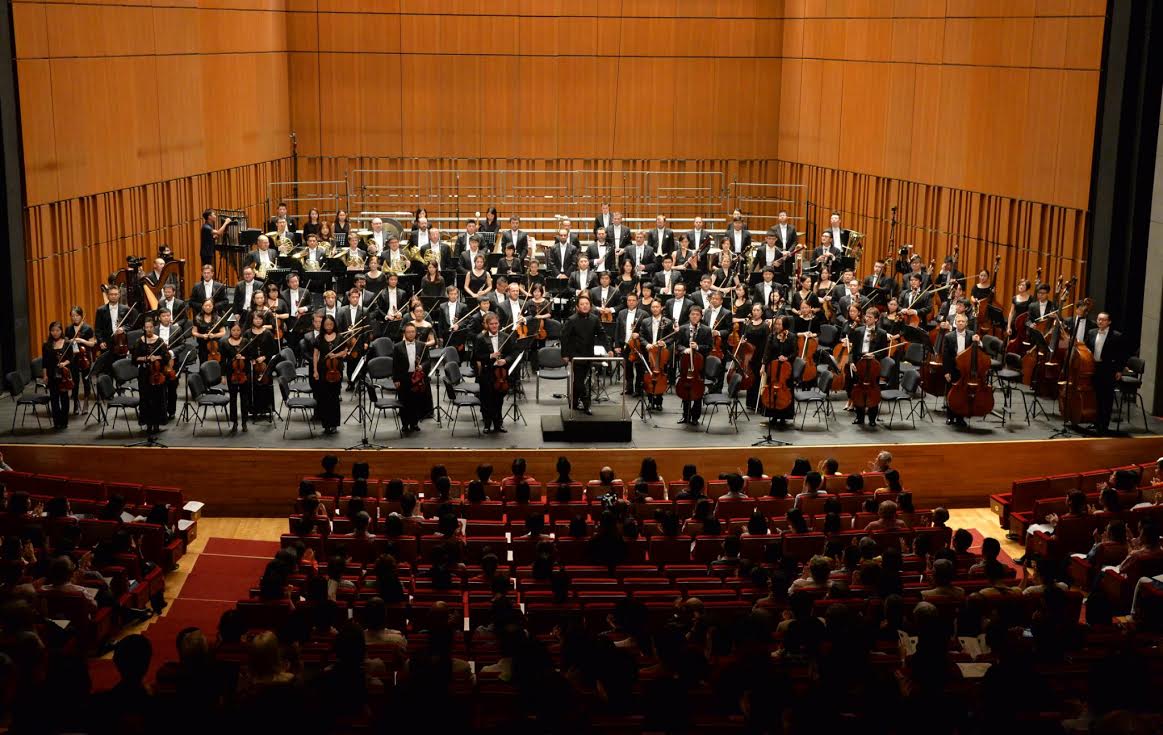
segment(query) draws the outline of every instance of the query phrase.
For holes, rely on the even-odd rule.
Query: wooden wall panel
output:
[[[611,466],[618,478],[635,478],[644,456],[654,457],[661,475],[668,480],[679,478],[683,466],[693,461],[708,478],[744,466],[748,457],[758,457],[769,474],[788,473],[797,457],[806,457],[814,467],[826,457],[836,458],[843,472],[864,470],[880,449],[890,448],[905,487],[913,492],[918,507],[982,507],[991,493],[1008,492],[1016,479],[1044,476],[1050,466],[1056,473],[1073,473],[1153,461],[1163,450],[1163,437],[1139,437],[1127,439],[1070,439],[1050,443],[1034,440],[973,444],[989,456],[1005,456],[1006,461],[981,462],[973,451],[952,451],[944,444],[848,445],[800,447],[716,448],[713,454],[694,458],[689,448],[647,450],[602,448],[447,451],[419,450],[352,451],[341,454],[339,471],[347,475],[353,462],[368,462],[372,478],[425,478],[435,462],[444,464],[454,480],[474,477],[477,464],[490,463],[503,476],[518,455],[527,461],[529,473],[542,481],[552,480],[557,456],[568,455],[575,479],[595,479],[603,466]],[[70,475],[112,482],[137,482],[153,477],[158,483],[182,487],[188,498],[206,502],[206,516],[280,516],[290,514],[299,480],[318,471],[321,449],[183,448],[144,452],[124,447],[0,444],[7,462],[20,471],[59,475],[66,466]],[[256,466],[262,467],[262,482],[239,488],[238,479]]]

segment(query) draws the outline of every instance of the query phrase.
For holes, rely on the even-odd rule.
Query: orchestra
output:
[[[672,390],[681,403],[681,426],[700,423],[704,394],[737,388],[739,403],[781,429],[797,414],[796,391],[816,388],[818,369],[828,370],[859,426],[877,430],[879,391],[904,369],[920,369],[923,395],[936,395],[952,427],[995,412],[984,396],[997,342],[1023,359],[1023,380],[1042,397],[1059,397],[1068,418],[1108,433],[1119,381],[1131,352],[1107,314],[1089,317],[1090,302],[1068,295],[1074,281],[1019,278],[1006,305],[997,292],[998,263],[978,269],[968,285],[957,252],[925,261],[913,245],[894,246],[888,256],[863,259],[863,235],[842,226],[836,211],[818,231],[818,246],[804,250],[808,234],[782,209],[766,231],[753,233],[744,214],[735,211],[717,234],[697,215],[688,230],[673,229],[663,213],[639,229],[606,203],[593,221],[592,238],[583,243],[567,218],[557,218],[550,241],[539,242],[515,214],[502,229],[493,210],[487,232],[471,217],[460,232],[443,233],[418,209],[409,230],[377,216],[361,231],[340,210],[332,221],[312,208],[301,232],[282,203],[247,254],[225,267],[230,287],[202,251],[201,277],[186,291],[163,250],[137,282],[110,278],[91,327],[80,307],[72,308],[67,328],[55,322],[42,351],[41,378],[50,388],[54,426],[62,429],[83,388],[88,401],[93,380],[125,358],[140,367],[142,422],[152,431],[176,417],[179,373],[201,372],[229,390],[231,433],[275,412],[276,365],[294,359],[316,401],[315,416],[329,435],[340,427],[339,402],[367,377],[358,369],[365,358],[390,357],[403,434],[413,434],[435,409],[429,372],[436,363],[473,366],[486,434],[505,433],[502,406],[512,386],[537,369],[538,350],[559,343],[563,361],[609,353],[615,358],[595,374],[588,360],[572,364],[572,410],[591,413],[598,379],[615,381],[650,413],[661,412]],[[202,247],[219,241],[230,219],[205,210]],[[366,382],[371,397],[388,385]],[[207,374],[202,367],[213,361],[222,369]],[[509,375],[517,354],[527,358]],[[880,370],[886,356],[894,369]]]

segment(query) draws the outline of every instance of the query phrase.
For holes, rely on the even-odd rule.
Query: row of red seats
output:
[[[1152,478],[1157,464],[1153,461],[1079,473],[1070,473],[1014,480],[1010,492],[993,494],[989,496],[991,510],[997,514],[1002,528],[1009,530],[1011,526],[1010,519],[1013,514],[1033,511],[1035,502],[1039,499],[1065,497],[1074,490],[1081,490],[1087,494],[1096,492],[1098,486],[1108,480],[1112,472],[1119,470],[1131,470],[1140,473],[1141,478]]]

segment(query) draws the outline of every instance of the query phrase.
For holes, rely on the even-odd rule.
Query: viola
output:
[[[75,385],[72,372],[67,365],[61,365],[68,351],[67,344],[64,349],[57,353],[57,388],[59,392],[71,392]]]
[[[706,388],[703,378],[703,373],[705,357],[696,349],[692,346],[688,352],[684,352],[680,358],[679,365],[679,376],[676,381],[675,392],[680,399],[691,401],[699,400],[703,397]]]
[[[493,367],[493,387],[496,392],[501,393],[507,393],[510,387],[509,382],[509,371],[507,365],[499,365]]]
[[[91,348],[86,346],[82,346],[75,352],[73,360],[80,372],[88,372],[92,365],[92,355]]]
[[[167,379],[162,359],[150,361],[149,383],[153,386],[159,386],[164,384]]]
[[[428,349],[428,345],[425,345],[424,349],[418,357],[416,361],[416,366],[410,375],[411,389],[413,393],[422,393],[427,387],[427,378],[423,366],[423,361]]]
[[[863,356],[853,364],[854,377],[850,395],[853,405],[867,410],[879,406],[881,399],[880,377],[881,371],[881,362],[870,353]]]
[[[808,384],[814,381],[817,374],[817,369],[814,358],[819,346],[817,338],[813,336],[810,337],[802,335],[797,336],[797,348],[798,356],[803,360],[804,364],[803,372],[801,376],[801,383]]]
[[[950,388],[947,397],[948,409],[960,417],[976,417],[985,416],[992,412],[994,405],[993,391],[988,382],[988,372],[990,368],[990,359],[978,341],[973,341],[970,346],[957,355],[956,362],[960,377]]]
[[[759,400],[765,408],[772,410],[784,410],[791,406],[795,396],[790,385],[794,367],[791,361],[772,360],[767,366],[767,381]]]
[[[260,363],[256,362],[254,365],[254,377],[256,384],[263,385],[269,385],[272,381],[269,361],[264,361]]]
[[[721,360],[723,359],[724,355],[721,336],[719,332],[713,332],[712,343],[712,347],[709,354]]]
[[[330,353],[325,359],[325,367],[324,380],[329,383],[339,383],[342,378],[342,358]]]
[[[126,357],[129,353],[128,335],[123,331],[113,335],[112,340],[112,351],[120,358]]]

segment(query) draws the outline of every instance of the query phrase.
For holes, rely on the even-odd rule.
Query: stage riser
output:
[[[700,448],[693,441],[691,446],[648,450],[619,448],[488,450],[481,449],[334,451],[341,459],[340,471],[348,475],[352,462],[369,462],[373,477],[426,477],[432,464],[445,463],[454,479],[470,479],[479,463],[492,463],[499,478],[507,474],[513,457],[525,457],[531,473],[541,481],[554,479],[556,458],[566,454],[572,463],[574,480],[595,479],[603,466],[609,465],[627,482],[636,476],[643,456],[654,456],[665,479],[679,479],[683,464],[694,462],[710,480],[721,472],[744,466],[748,456],[760,457],[769,474],[788,472],[797,456],[807,457],[814,466],[827,457],[836,457],[843,472],[864,470],[879,449],[892,450],[906,486],[915,492],[918,506],[980,507],[986,505],[989,492],[1007,491],[1015,478],[1082,471],[1152,460],[1163,454],[1163,436],[1137,438],[965,443],[956,444],[860,445],[763,448]],[[114,447],[0,444],[7,463],[17,470],[87,477],[109,481],[128,481],[181,486],[189,497],[207,502],[206,514],[221,516],[280,516],[289,512],[299,478],[316,472],[325,450],[226,448],[137,449]]]
[[[624,443],[632,441],[633,425],[631,420],[624,417],[621,406],[614,407],[594,406],[590,416],[572,412],[565,408],[561,409],[558,416],[541,416],[542,439],[547,442],[566,442],[582,444],[603,443]]]

